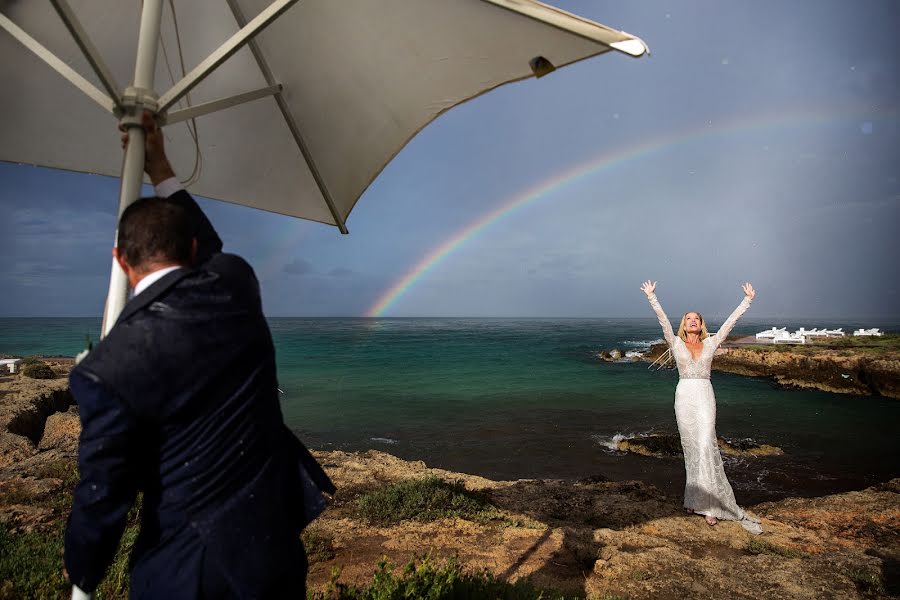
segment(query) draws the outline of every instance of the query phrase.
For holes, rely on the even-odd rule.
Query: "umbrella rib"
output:
[[[103,85],[118,110],[123,111],[120,89],[112,73],[103,60],[99,52],[82,26],[74,12],[65,0],[51,0],[53,6]]]
[[[297,2],[297,0],[276,0],[256,16],[185,76],[159,99],[159,111],[164,112],[173,104],[190,91],[226,60],[250,41],[266,27]]]
[[[114,113],[115,104],[113,100],[98,89],[92,84],[4,15],[0,12],[0,26],[5,29],[18,41],[90,98],[108,112]]]
[[[277,94],[281,91],[282,87],[280,83],[255,90],[216,100],[195,105],[166,114],[164,118],[164,124],[171,124],[179,122],[215,112],[258,99]]]
[[[344,220],[337,209],[332,197],[300,131],[298,126],[282,93],[278,92],[274,96],[283,118],[309,168],[312,175],[335,222],[341,233],[347,234],[348,230]],[[248,45],[268,85],[276,85],[276,80],[259,46],[255,40],[251,40]],[[246,22],[246,18],[236,0],[227,0],[238,25],[243,28]]]

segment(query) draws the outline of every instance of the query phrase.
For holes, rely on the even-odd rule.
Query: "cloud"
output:
[[[301,258],[296,258],[292,261],[284,266],[283,271],[291,275],[296,275],[300,276],[309,274],[314,271],[313,266],[307,261]]]
[[[348,277],[353,275],[353,271],[349,269],[342,267],[337,267],[328,272],[328,275],[332,277]]]

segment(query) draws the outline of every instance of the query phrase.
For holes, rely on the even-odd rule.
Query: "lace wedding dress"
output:
[[[674,335],[672,327],[656,296],[652,294],[648,297],[662,327],[665,339],[675,360],[679,373],[675,396],[675,412],[685,460],[686,478],[684,506],[696,513],[722,519],[739,521],[744,528],[754,534],[762,533],[759,520],[748,514],[736,503],[733,491],[725,474],[715,432],[716,406],[714,391],[710,381],[711,366],[715,351],[750,305],[750,299],[746,297],[720,328],[716,334],[705,339],[700,357],[696,361],[681,338]]]

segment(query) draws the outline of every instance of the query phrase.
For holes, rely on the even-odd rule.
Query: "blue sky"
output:
[[[753,316],[854,319],[900,316],[900,285],[895,264],[900,254],[900,123],[896,114],[900,98],[900,5],[892,0],[850,2],[609,2],[556,0],[555,5],[644,38],[653,54],[640,60],[609,54],[562,69],[546,77],[510,85],[454,109],[429,126],[404,149],[363,196],[348,221],[349,237],[330,227],[212,201],[202,202],[230,251],[244,255],[258,271],[269,316],[360,316],[430,250],[516,195],[599,155],[657,141],[656,149],[571,183],[485,229],[417,281],[387,312],[397,316],[650,316],[638,285],[647,277],[660,281],[658,293],[671,314],[694,308],[712,315],[727,314],[741,298],[739,283],[751,280],[760,292]],[[119,182],[113,179],[0,163],[0,279],[3,289],[0,316],[97,316],[103,310]]]

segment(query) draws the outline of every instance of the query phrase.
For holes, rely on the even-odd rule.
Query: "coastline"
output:
[[[813,340],[803,345],[781,345],[760,343],[752,336],[732,336],[715,352],[712,370],[752,377],[769,378],[781,387],[789,389],[812,389],[826,392],[862,396],[877,396],[900,399],[900,335],[891,334],[878,338],[855,339],[850,337]],[[637,360],[651,363],[661,357],[668,347],[663,343],[657,343],[642,353],[633,353],[628,357],[619,349],[599,353],[598,358],[602,361]]]
[[[765,534],[751,537],[737,523],[723,522],[711,529],[697,517],[684,515],[678,499],[643,481],[608,481],[601,476],[579,481],[541,480],[498,481],[429,467],[421,461],[407,461],[377,450],[360,452],[318,451],[313,453],[339,487],[327,511],[304,534],[311,560],[309,582],[311,590],[322,592],[332,583],[332,568],[340,569],[338,584],[366,586],[383,558],[398,566],[427,555],[436,563],[455,556],[464,572],[487,570],[498,579],[511,582],[526,580],[538,588],[586,597],[625,596],[632,598],[680,597],[809,598],[832,597],[860,598],[887,597],[900,589],[900,478],[862,490],[813,498],[791,498],[747,507],[764,519]],[[21,540],[60,541],[74,483],[78,433],[77,410],[67,404],[66,365],[58,362],[56,379],[24,381],[22,375],[0,377],[0,410],[3,439],[28,451],[15,458],[3,448],[6,463],[0,467],[0,522],[5,540],[13,550]],[[360,515],[360,501],[369,494],[406,481],[432,477],[459,484],[486,502],[484,515],[440,517],[425,521],[408,520],[389,525],[374,523]],[[35,590],[18,588],[19,573],[0,571],[0,598],[36,595]],[[52,564],[29,566],[58,574],[60,557],[51,552],[43,557]],[[116,574],[120,586],[125,560],[121,552]],[[61,586],[61,578],[40,584]],[[40,428],[24,429],[26,421]]]

